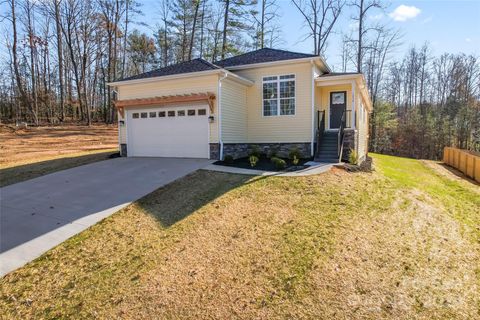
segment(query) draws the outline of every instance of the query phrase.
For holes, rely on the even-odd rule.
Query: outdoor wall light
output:
[[[125,121],[124,120],[120,120],[119,123],[120,126],[124,126],[125,125]]]
[[[208,117],[209,123],[213,123],[215,118],[214,117],[213,115],[212,115]]]

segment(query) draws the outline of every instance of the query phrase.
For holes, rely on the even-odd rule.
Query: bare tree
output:
[[[12,0],[8,3],[10,4],[11,14],[10,19],[12,23],[13,40],[12,43],[12,55],[14,74],[15,72],[16,86],[20,93],[21,99],[23,103],[28,109],[32,115],[33,119],[34,119],[35,123],[38,123],[38,119],[34,109],[33,109],[27,94],[24,84],[23,80],[20,74],[17,47],[18,43],[17,24],[16,5],[15,0]]]
[[[61,121],[65,121],[65,104],[64,87],[64,83],[63,72],[64,74],[63,65],[63,44],[61,27],[60,4],[61,0],[54,0],[54,11],[56,31],[57,47],[58,70],[59,78],[60,105],[61,115],[60,117]]]
[[[193,23],[191,31],[191,36],[189,50],[188,56],[188,60],[191,60],[192,58],[192,53],[194,45],[195,37],[196,26],[197,22],[199,9],[201,2],[201,0],[194,0],[194,8]]]
[[[345,0],[292,0],[292,2],[302,15],[309,30],[308,37],[314,38],[313,39],[314,54],[320,55],[325,51],[328,39],[340,15],[345,4]]]
[[[257,26],[256,29],[257,31],[255,35],[256,40],[255,42],[257,48],[264,48],[266,42],[269,42],[271,47],[272,40],[275,36],[274,30],[279,30],[274,22],[279,17],[277,1],[275,0],[260,0],[260,11],[253,11],[253,17]],[[270,40],[265,38],[270,34]]]
[[[370,29],[365,26],[365,21],[368,13],[371,9],[376,8],[382,8],[380,0],[354,0],[350,5],[354,7],[358,10],[357,16],[352,19],[358,21],[358,27],[357,48],[357,57],[356,61],[357,67],[357,72],[362,72],[362,66],[364,46],[363,42],[365,38],[367,33]]]

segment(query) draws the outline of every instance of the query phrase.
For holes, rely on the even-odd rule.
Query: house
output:
[[[123,156],[160,157],[180,157],[222,159],[226,154],[237,158],[247,156],[254,144],[264,151],[275,150],[279,156],[286,156],[291,149],[297,148],[304,157],[313,157],[317,160],[336,162],[353,149],[357,151],[360,161],[366,157],[368,142],[368,114],[373,110],[363,75],[356,73],[333,73],[321,56],[265,48],[211,63],[199,58],[123,79],[109,84],[114,87],[117,94],[115,104],[119,114],[119,137],[120,149]]]

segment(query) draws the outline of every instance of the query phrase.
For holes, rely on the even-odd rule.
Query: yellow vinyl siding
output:
[[[222,87],[221,91],[222,95],[221,99],[222,127],[222,141],[225,143],[245,143],[247,140],[247,91],[246,86],[231,81],[227,79],[222,80]]]
[[[211,92],[217,96],[218,82],[218,74],[213,75],[207,75],[199,77],[194,76],[190,78],[163,80],[159,79],[158,81],[145,83],[122,85],[117,88],[119,100],[123,100],[145,98],[172,95],[176,95]],[[210,143],[218,143],[218,126],[217,103],[218,97],[216,98],[214,109],[215,121],[209,124],[210,136]]]
[[[330,101],[330,92],[347,91],[347,103],[346,110],[352,110],[351,105],[352,107],[352,94],[351,85],[335,85],[333,86],[326,86],[318,87],[316,91],[316,104],[315,106],[317,110],[324,110],[326,119],[325,125],[328,130],[329,119],[330,115],[329,111]],[[347,119],[347,125],[350,125],[352,119]],[[320,101],[320,103],[317,102]]]
[[[302,142],[310,142],[312,138],[312,126],[311,122],[312,106],[311,101],[312,79],[312,67],[310,62],[296,64],[266,67],[241,70],[236,70],[235,73],[250,80],[254,81],[254,85],[247,88],[247,106],[248,134],[247,138],[249,143]],[[275,116],[263,116],[263,100],[262,93],[263,89],[262,84],[263,77],[278,75],[287,75],[290,74],[295,74],[295,115]]]

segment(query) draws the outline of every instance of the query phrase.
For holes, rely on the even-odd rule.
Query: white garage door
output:
[[[128,135],[127,142],[128,156],[161,157],[202,158],[209,158],[208,118],[207,114],[208,106],[200,105],[202,106],[178,106],[127,110],[127,129]]]

